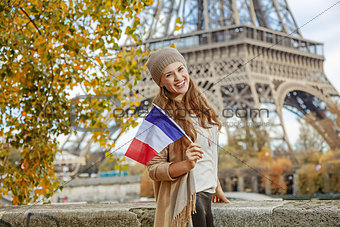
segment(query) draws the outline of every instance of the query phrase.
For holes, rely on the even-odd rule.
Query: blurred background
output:
[[[153,187],[145,166],[123,156],[143,119],[136,114],[150,109],[152,99],[159,89],[153,82],[144,65],[150,51],[167,46],[177,47],[187,61],[190,74],[218,113],[223,125],[219,139],[219,178],[227,197],[232,200],[301,199],[340,199],[340,91],[339,71],[340,45],[336,38],[340,35],[340,7],[337,1],[247,0],[174,0],[168,1],[157,0],[153,1],[139,1],[125,5],[111,5],[105,1],[99,6],[93,1],[84,1],[83,8],[68,2],[52,14],[53,5],[32,2],[9,9],[9,5],[4,5],[2,25],[7,27],[1,37],[1,111],[2,115],[1,132],[1,204],[68,203],[154,202]]]

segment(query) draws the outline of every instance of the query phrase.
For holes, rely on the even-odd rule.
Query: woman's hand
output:
[[[199,144],[195,143],[191,143],[186,151],[186,160],[185,160],[189,168],[190,169],[194,168],[196,164],[197,160],[202,158],[203,151],[201,150],[201,146]]]
[[[186,173],[196,166],[195,165],[198,159],[202,158],[203,151],[201,150],[200,145],[199,145],[195,143],[191,143],[188,148],[185,152],[186,158],[185,160],[173,163],[170,164],[169,169],[169,174],[171,178],[174,178],[182,175]]]
[[[223,191],[221,187],[217,187],[216,190],[216,191],[212,196],[212,202],[219,202],[230,203],[230,202],[225,196]]]

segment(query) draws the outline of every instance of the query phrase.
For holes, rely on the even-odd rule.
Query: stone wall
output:
[[[134,227],[141,226],[145,227],[152,226],[155,212],[155,203],[117,203],[115,204],[88,204],[66,205],[42,205],[20,206],[12,206],[0,207],[0,226],[33,226],[37,227],[54,226],[114,226],[121,227],[130,226]],[[340,200],[326,201],[313,200],[311,201],[231,201],[231,204],[213,204],[213,214],[216,227],[223,226],[327,226],[339,226],[340,220]]]
[[[61,202],[65,199],[69,202],[78,202],[83,201],[91,203],[96,203],[104,201],[129,202],[133,201],[140,197],[140,188],[141,176],[126,176],[124,177],[96,178],[75,179],[66,184],[63,190],[56,192],[52,198],[52,202]]]

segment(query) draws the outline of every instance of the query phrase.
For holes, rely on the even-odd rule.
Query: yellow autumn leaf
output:
[[[117,79],[121,80],[125,79],[124,75],[123,74],[119,74],[121,75],[117,76]]]
[[[112,157],[112,153],[108,152],[106,152],[105,155],[106,158],[111,157]]]
[[[90,81],[92,82],[90,83],[92,87],[96,86],[97,84],[97,80],[94,79]]]
[[[176,24],[175,31],[177,31],[183,28],[184,24],[180,25],[182,26],[177,26]]]
[[[96,56],[95,59],[100,65],[104,65],[103,64],[99,56]]]

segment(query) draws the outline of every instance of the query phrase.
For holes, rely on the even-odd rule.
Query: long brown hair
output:
[[[190,117],[196,115],[201,126],[206,129],[210,128],[206,123],[213,125],[218,125],[218,129],[220,130],[222,125],[217,117],[216,112],[213,107],[209,105],[203,93],[199,89],[192,77],[189,76],[189,86],[188,91],[184,94],[182,102],[178,101],[174,99],[171,94],[164,86],[160,88],[160,90],[156,97],[153,100],[153,102],[169,114],[187,134],[191,139],[194,143],[197,137],[197,132],[194,126]],[[179,148],[184,152],[183,148],[185,149],[189,146],[190,142],[184,136],[181,139],[175,142],[175,147]]]

